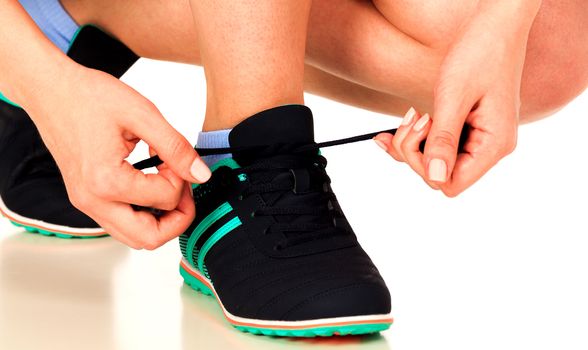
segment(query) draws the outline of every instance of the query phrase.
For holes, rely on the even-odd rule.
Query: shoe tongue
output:
[[[242,122],[233,128],[229,135],[229,142],[231,147],[269,146],[256,148],[254,152],[240,152],[232,155],[239,164],[248,163],[252,162],[253,153],[255,153],[255,158],[262,157],[268,153],[270,147],[279,144],[289,145],[296,144],[306,144],[314,142],[313,116],[311,110],[307,107],[303,105],[287,105],[266,110],[256,114]]]

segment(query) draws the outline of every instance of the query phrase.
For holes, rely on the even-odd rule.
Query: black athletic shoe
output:
[[[106,235],[105,231],[87,216],[78,210],[70,203],[62,177],[56,163],[44,144],[34,124],[24,110],[6,100],[0,99],[0,212],[16,225],[24,227],[28,231],[65,238],[80,237],[97,237]],[[82,65],[103,71],[119,77],[130,68],[138,58],[132,51],[118,41],[92,26],[85,26],[79,32],[68,53],[71,58]]]
[[[267,110],[244,121],[232,130],[229,137],[233,157],[220,161],[211,168],[213,175],[208,182],[193,188],[197,217],[190,227],[180,238],[182,257],[180,272],[188,285],[202,292],[216,297],[228,321],[239,330],[264,335],[305,337],[375,333],[389,328],[392,322],[390,294],[376,267],[360,246],[333,193],[325,168],[327,163],[314,142],[312,114],[307,107],[292,105]],[[357,141],[352,138],[339,143]]]

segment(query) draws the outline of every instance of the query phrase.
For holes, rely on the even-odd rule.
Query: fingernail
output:
[[[206,164],[204,163],[200,157],[197,157],[192,164],[190,170],[193,177],[200,182],[205,182],[209,180],[211,176],[212,175],[210,170]]]
[[[402,122],[401,125],[405,126],[410,124],[412,123],[414,118],[416,115],[416,110],[412,107],[411,107],[404,117]]]
[[[382,149],[387,152],[387,150],[388,150],[386,145],[381,141],[377,139],[373,139],[376,144]]]
[[[444,161],[440,159],[432,159],[429,163],[429,177],[431,181],[439,182],[443,183],[446,182],[447,172],[447,167],[445,161]]]
[[[429,114],[425,114],[424,116],[419,119],[413,127],[415,131],[420,131],[429,123],[430,119],[430,118]]]

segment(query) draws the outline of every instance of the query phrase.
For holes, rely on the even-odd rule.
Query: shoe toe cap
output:
[[[354,316],[383,315],[389,314],[391,310],[391,301],[389,291],[383,283],[376,283],[366,282],[346,285],[330,289],[311,296],[302,302],[293,307],[283,315],[283,319],[287,321],[294,321]]]

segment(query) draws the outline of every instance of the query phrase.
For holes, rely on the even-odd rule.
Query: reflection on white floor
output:
[[[183,284],[177,270],[178,257],[177,242],[172,242],[159,251],[151,253],[132,251],[110,238],[86,240],[64,240],[27,233],[11,226],[4,220],[0,220],[0,350],[36,349],[274,349],[299,349],[307,346],[320,349],[390,349],[384,336],[352,337],[341,337],[329,339],[277,339],[241,333],[228,325],[214,299],[200,294]]]

